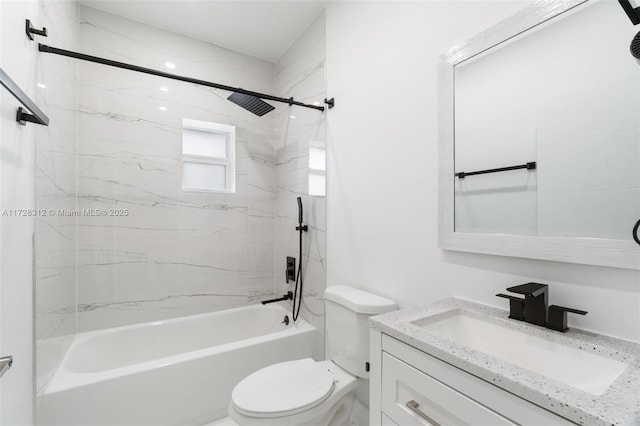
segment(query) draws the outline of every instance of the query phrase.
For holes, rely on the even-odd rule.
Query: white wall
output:
[[[47,209],[75,206],[75,131],[76,71],[72,60],[44,56],[37,52],[37,41],[74,47],[75,3],[64,1],[2,1],[0,5],[1,17],[0,65],[51,119],[48,127],[29,124],[22,126],[16,123],[15,114],[18,103],[4,88],[0,89],[1,110],[0,167],[1,173],[0,206],[3,212],[13,209]],[[1,380],[2,395],[0,423],[10,425],[34,424],[34,383],[44,384],[44,377],[55,368],[65,348],[39,345],[43,339],[75,332],[75,222],[53,217],[18,217],[4,214],[0,221],[0,270],[2,335],[0,355],[14,355],[14,365]],[[29,41],[23,28],[28,17],[36,28],[49,28],[49,37]],[[34,339],[38,339],[39,371],[34,375]],[[34,265],[34,230],[38,240],[38,264]],[[34,303],[37,310],[37,320],[34,324]],[[34,284],[38,290],[38,300],[34,296]],[[40,281],[35,283],[34,268]],[[40,197],[34,197],[37,185]],[[38,87],[36,83],[43,83],[46,87]]]
[[[587,310],[588,316],[568,319],[571,325],[638,341],[640,337],[640,272],[627,270],[444,251],[437,248],[437,57],[449,48],[510,15],[526,4],[522,2],[435,2],[331,2],[327,8],[327,94],[336,98],[336,107],[328,113],[327,285],[350,284],[394,299],[403,307],[423,305],[453,295],[507,308],[506,302],[493,296],[508,286],[529,281],[536,281],[551,284],[550,302]]]
[[[0,346],[1,356],[10,355],[14,357],[14,366],[0,379],[1,397],[0,425],[33,425],[34,394],[33,389],[34,376],[33,345],[33,246],[34,217],[0,216],[0,283],[1,295],[0,320],[2,340]],[[20,104],[4,88],[0,86],[0,118],[2,130],[0,137],[0,209],[32,209],[34,205],[34,148],[37,129],[35,125],[20,126],[15,120],[17,108]],[[36,46],[27,39],[24,31],[25,19],[30,17],[37,26],[37,5],[36,1],[22,2],[2,1],[0,5],[1,10],[0,67],[34,100],[36,89]]]

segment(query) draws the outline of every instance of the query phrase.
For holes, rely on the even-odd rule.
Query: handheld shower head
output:
[[[297,231],[300,231],[300,238],[302,238],[302,232],[307,232],[308,230],[308,226],[304,224],[303,223],[303,208],[302,201],[301,197],[297,197],[298,209],[298,225],[296,228]]]

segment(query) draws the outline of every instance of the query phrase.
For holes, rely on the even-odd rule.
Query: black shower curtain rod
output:
[[[296,101],[292,98],[284,98],[238,88],[193,78],[181,76],[152,69],[111,60],[58,48],[39,43],[39,51],[78,59],[110,66],[153,75],[186,82],[244,94],[259,98],[298,106],[315,109],[321,111],[325,110],[325,106],[312,105]],[[325,100],[331,109],[333,100]]]

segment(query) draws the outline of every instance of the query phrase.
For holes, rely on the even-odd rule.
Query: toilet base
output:
[[[351,392],[346,396],[337,404],[330,414],[327,415],[326,418],[320,420],[318,424],[330,426],[349,426],[354,406],[355,396],[354,392]]]

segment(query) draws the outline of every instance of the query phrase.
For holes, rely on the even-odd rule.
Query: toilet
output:
[[[325,290],[327,361],[316,361],[309,358],[273,364],[251,374],[238,383],[233,390],[229,410],[230,417],[240,425],[289,426],[308,425],[321,426],[348,425],[355,398],[356,378],[368,379],[369,341],[368,317],[396,310],[396,303],[383,297],[348,286],[332,286]]]

